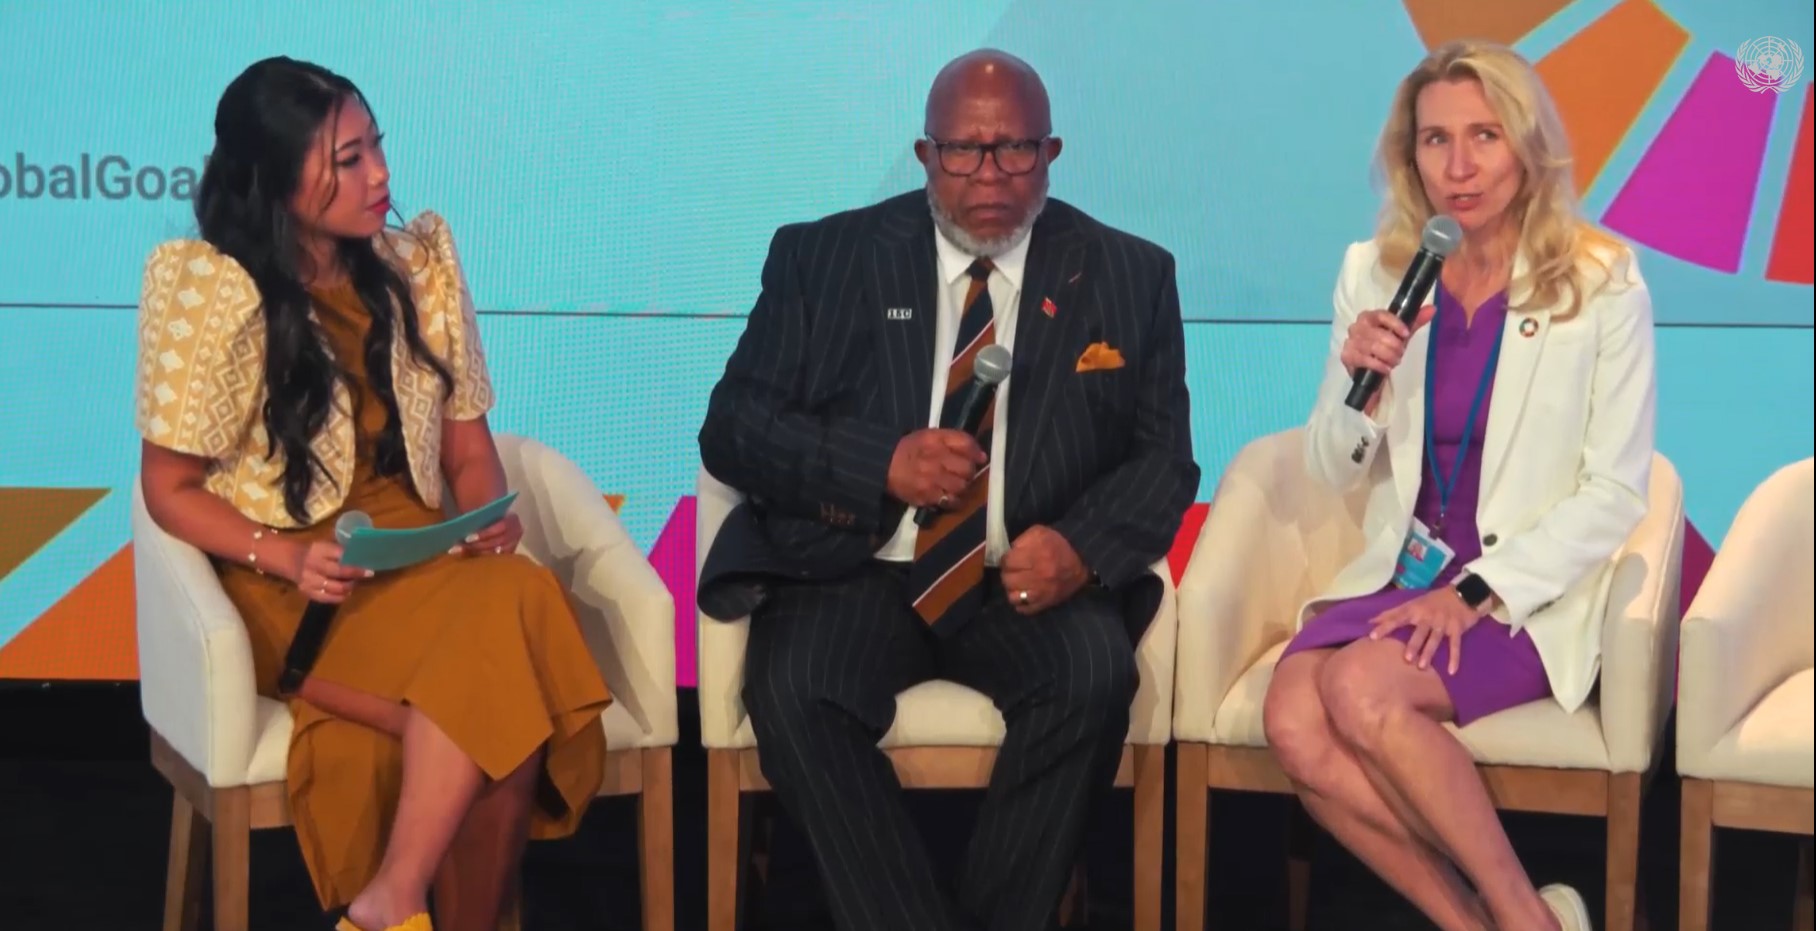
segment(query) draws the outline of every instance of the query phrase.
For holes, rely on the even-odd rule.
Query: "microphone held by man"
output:
[[[973,380],[965,389],[966,393],[962,399],[957,424],[952,428],[970,437],[976,434],[999,386],[1010,374],[1012,364],[1011,351],[999,344],[992,344],[979,351],[973,364]],[[969,464],[974,461],[981,466],[984,460],[965,457],[965,462],[956,461],[964,452],[952,449],[954,466],[939,478],[948,484],[955,479],[963,478],[957,492],[941,486],[941,502],[957,496],[975,475],[976,467]],[[923,505],[916,510],[915,525],[924,528],[931,524],[946,505]],[[967,467],[971,468],[969,472],[957,471]]]

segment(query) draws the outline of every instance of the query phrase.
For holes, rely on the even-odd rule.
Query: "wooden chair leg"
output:
[[[1812,839],[1807,837],[1800,841],[1799,848],[1797,896],[1794,918],[1794,928],[1798,931],[1816,931],[1816,895],[1813,891],[1812,862]]]
[[[736,931],[738,913],[741,785],[739,771],[739,751],[734,749],[709,749],[707,753],[708,805],[708,921],[708,931]]]
[[[1175,883],[1176,887],[1175,924],[1177,931],[1204,931],[1206,922],[1209,792],[1208,785],[1210,748],[1205,744],[1182,742],[1176,745],[1176,768]]]
[[[643,916],[642,931],[673,931],[675,920],[674,873],[675,869],[672,752],[670,748],[645,748],[642,752],[642,786],[639,803],[640,868]]]
[[[162,931],[198,931],[199,924],[203,874],[208,865],[209,849],[209,835],[206,821],[180,792],[173,789],[173,798]]]
[[[1609,777],[1607,809],[1606,909],[1604,923],[1605,931],[1634,931],[1638,909],[1639,843],[1643,773],[1613,773]]]
[[[1715,841],[1713,819],[1714,785],[1706,780],[1686,778],[1682,780],[1681,809],[1679,931],[1708,931],[1711,912],[1712,867]]]
[[[1160,931],[1164,866],[1165,747],[1158,745],[1135,745],[1133,749],[1133,830],[1133,866],[1132,905],[1133,931]]]
[[[249,931],[250,831],[250,789],[243,787],[213,790],[212,852],[214,893],[214,931]]]
[[[1301,803],[1294,799],[1289,816],[1288,839],[1288,931],[1304,931],[1308,928],[1311,897],[1311,855],[1316,842],[1317,826]]]

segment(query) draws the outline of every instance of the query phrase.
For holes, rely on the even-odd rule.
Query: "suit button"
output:
[[[1489,533],[1483,539],[1483,543],[1485,547],[1492,547],[1498,544],[1498,536],[1492,533]]]

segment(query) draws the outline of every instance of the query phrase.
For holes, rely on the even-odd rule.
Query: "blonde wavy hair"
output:
[[[1599,268],[1602,283],[1610,279],[1612,263],[1628,255],[1626,244],[1588,223],[1580,214],[1572,173],[1574,163],[1565,132],[1552,99],[1529,62],[1508,47],[1486,41],[1452,41],[1432,51],[1399,85],[1378,144],[1375,168],[1387,193],[1376,235],[1383,267],[1398,278],[1417,251],[1423,227],[1435,211],[1427,196],[1415,161],[1417,100],[1423,88],[1441,81],[1473,80],[1479,84],[1489,105],[1497,114],[1523,171],[1521,187],[1508,207],[1520,229],[1518,248],[1529,266],[1524,281],[1513,281],[1509,296],[1526,295],[1516,311],[1563,305],[1560,317],[1573,316],[1600,285],[1591,280],[1591,270]]]

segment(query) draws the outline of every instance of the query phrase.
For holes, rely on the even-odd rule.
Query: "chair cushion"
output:
[[[1284,640],[1271,648],[1241,675],[1217,708],[1214,718],[1214,742],[1232,746],[1266,747],[1266,740],[1263,725],[1263,711],[1265,695],[1271,681],[1272,673],[1288,643]]]
[[[1449,727],[1469,749],[1478,763],[1607,771],[1611,769],[1610,755],[1605,740],[1598,699],[1593,696],[1576,712],[1567,712],[1553,699],[1538,700],[1485,717],[1462,729]]]
[[[908,746],[968,746],[987,747],[1000,745],[1006,730],[1002,716],[987,697],[976,691],[949,681],[935,680],[913,686],[898,695],[896,718],[879,745],[885,748]],[[733,747],[739,749],[755,748],[757,741],[747,716],[736,731]]]
[[[1576,712],[1568,714],[1555,700],[1536,701],[1486,717],[1461,730],[1450,726],[1479,763],[1603,770],[1609,767],[1609,754],[1603,734],[1598,705],[1593,699]],[[1215,713],[1213,743],[1231,746],[1266,747],[1262,709],[1272,672],[1286,645],[1283,641],[1272,648],[1239,677]]]
[[[1699,778],[1740,781],[1759,784],[1812,789],[1816,767],[1813,710],[1816,699],[1816,669],[1805,668],[1774,688],[1715,745],[1706,757],[1701,771],[1693,774]]]
[[[293,731],[293,719],[286,705],[273,699],[260,697],[256,700],[254,749],[249,764],[245,786],[284,781],[286,777],[288,748]]]
[[[606,735],[607,751],[616,751],[668,746],[673,746],[676,741],[672,738],[652,734],[639,725],[625,704],[620,701],[609,706],[602,716]]]

